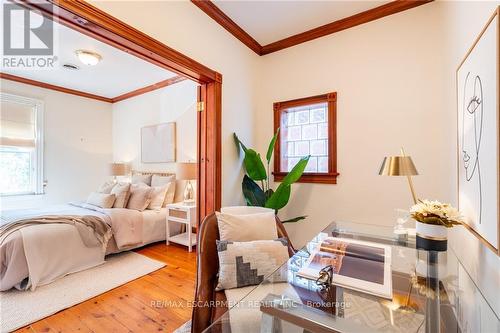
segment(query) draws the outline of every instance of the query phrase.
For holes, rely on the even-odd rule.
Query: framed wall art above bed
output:
[[[141,159],[142,163],[161,163],[176,162],[176,123],[173,122],[159,124],[143,127],[141,129]]]
[[[459,66],[456,73],[457,86],[457,114],[458,122],[457,132],[458,198],[458,206],[465,219],[466,227],[494,252],[500,254],[499,246],[500,232],[499,224],[500,212],[500,174],[499,151],[500,147],[499,100],[499,36],[500,30],[499,7],[491,17]]]

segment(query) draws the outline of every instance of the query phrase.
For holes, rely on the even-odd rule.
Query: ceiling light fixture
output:
[[[93,66],[97,64],[102,58],[102,56],[97,53],[85,50],[78,50],[77,49],[76,54],[78,58],[82,63],[86,65]]]

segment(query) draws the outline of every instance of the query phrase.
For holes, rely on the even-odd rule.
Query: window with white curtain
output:
[[[10,94],[1,93],[0,98],[1,102],[0,113],[0,196],[12,195],[43,194],[43,103],[38,100]]]

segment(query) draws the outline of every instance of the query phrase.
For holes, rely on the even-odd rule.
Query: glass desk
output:
[[[441,332],[463,332],[456,317],[456,306],[458,294],[456,280],[456,267],[449,267],[448,262],[454,255],[453,251],[439,252],[417,249],[415,237],[401,241],[396,239],[392,227],[388,227],[351,223],[334,222],[321,232],[270,276],[259,285],[226,291],[229,310],[204,332],[347,332],[424,332],[428,333]],[[329,236],[381,245],[386,247],[390,256],[390,263],[388,273],[385,277],[390,276],[390,290],[393,295],[383,297],[374,293],[335,284],[325,290],[313,279],[305,278],[297,273],[307,264],[311,253]],[[357,268],[363,269],[363,260]],[[348,265],[345,260],[341,267]]]

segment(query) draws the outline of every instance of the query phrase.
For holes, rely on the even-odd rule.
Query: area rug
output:
[[[191,333],[191,320],[188,321],[174,331],[174,333]]]
[[[50,284],[39,287],[34,291],[21,291],[13,290],[0,293],[0,326],[1,332],[8,332],[24,326],[96,296],[163,267],[166,264],[133,252],[127,252],[106,257],[105,264],[83,271],[68,275]]]

